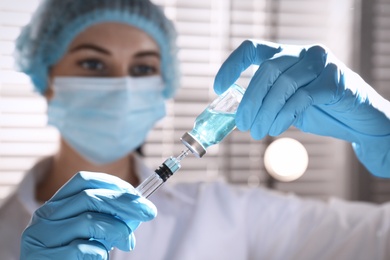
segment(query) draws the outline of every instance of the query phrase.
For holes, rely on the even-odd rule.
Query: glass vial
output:
[[[193,129],[189,132],[187,132],[180,138],[183,143],[196,157],[201,158],[206,153],[206,149],[210,146],[220,142],[236,128],[235,117],[238,106],[246,90],[235,83],[226,91],[218,97],[196,118]]]

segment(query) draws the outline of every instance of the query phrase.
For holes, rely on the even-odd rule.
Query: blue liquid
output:
[[[234,130],[236,126],[235,121],[235,113],[216,112],[210,109],[206,109],[196,118],[194,126],[190,133],[206,150],[210,146],[218,143],[222,141],[228,134]]]

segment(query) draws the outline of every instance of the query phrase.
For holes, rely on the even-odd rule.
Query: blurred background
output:
[[[181,88],[175,99],[169,101],[167,109],[168,115],[150,134],[144,148],[147,164],[153,169],[157,167],[169,156],[179,154],[184,148],[180,141],[181,134],[192,129],[194,120],[215,97],[212,87],[215,74],[226,57],[245,39],[257,39],[292,44],[323,44],[330,48],[337,57],[358,73],[384,96],[390,100],[390,0],[169,0],[154,0],[175,23],[179,34],[178,40],[182,74]],[[202,160],[189,155],[182,163],[182,170],[169,180],[175,182],[213,181],[221,178],[237,185],[264,186],[309,197],[324,199],[334,196],[345,199],[381,202],[390,201],[390,181],[372,177],[357,160],[349,144],[343,141],[301,133],[297,129],[291,128],[281,136],[293,138],[303,144],[308,153],[309,160],[306,172],[299,179],[289,182],[283,182],[273,178],[266,170],[263,158],[266,149],[276,138],[267,137],[260,141],[252,140],[249,133],[236,130],[220,144],[210,148]],[[27,23],[40,0],[0,0],[0,201],[6,197],[23,177],[25,173],[38,159],[51,154],[57,149],[58,134],[55,129],[46,126],[46,101],[34,92],[28,78],[14,70],[12,54],[15,40],[22,26]],[[247,69],[238,82],[241,86],[246,87],[255,69]]]

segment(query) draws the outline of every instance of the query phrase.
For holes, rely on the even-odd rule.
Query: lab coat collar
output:
[[[32,215],[34,211],[38,209],[42,204],[35,199],[35,189],[36,185],[47,173],[52,163],[53,159],[52,157],[46,157],[41,160],[32,167],[25,175],[25,176],[19,185],[17,189],[17,197],[28,212]]]

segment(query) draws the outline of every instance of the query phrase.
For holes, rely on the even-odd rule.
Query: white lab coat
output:
[[[325,202],[303,199],[290,195],[285,195],[261,188],[247,189],[235,187],[222,183],[179,184],[170,187],[169,182],[149,198],[157,205],[158,215],[153,221],[142,224],[136,231],[136,246],[133,252],[111,251],[110,260],[138,259],[191,260],[268,259],[300,259],[344,259],[363,260],[390,259],[390,203],[379,205],[347,202],[335,199]],[[0,212],[0,260],[19,259],[20,236],[34,211],[39,205],[34,199],[34,184],[47,170],[51,162],[50,158],[40,162],[28,174],[15,193],[10,196],[2,206]],[[145,167],[138,157],[136,161],[141,180],[150,175],[152,171]]]

